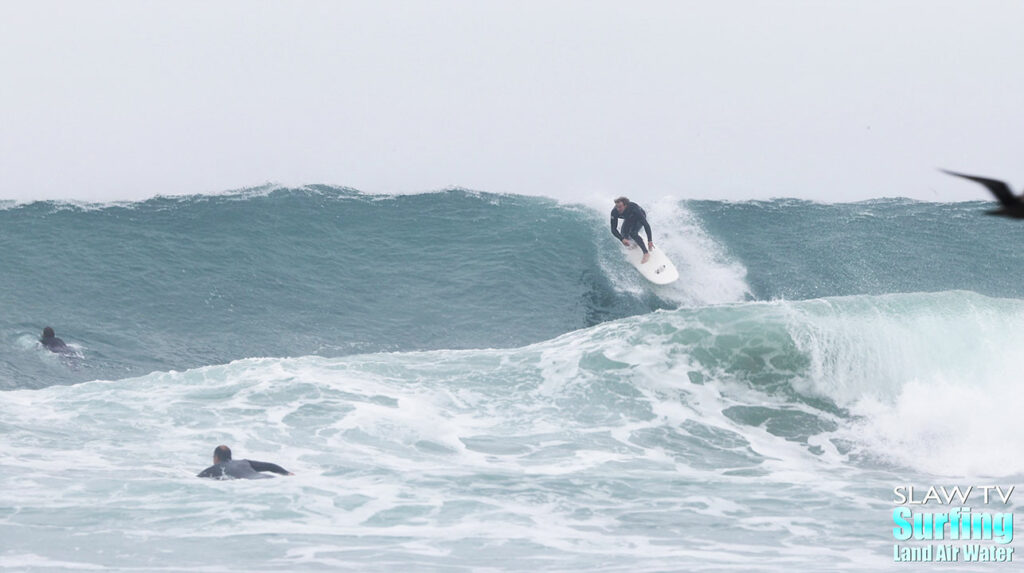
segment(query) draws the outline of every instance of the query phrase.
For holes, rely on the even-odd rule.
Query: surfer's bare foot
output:
[[[650,255],[649,253],[644,253],[644,254],[641,260],[641,264],[648,262]]]

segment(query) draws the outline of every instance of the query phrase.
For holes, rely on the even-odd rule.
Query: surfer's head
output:
[[[47,326],[43,330],[43,338],[51,338],[55,337],[55,333],[52,327]]]
[[[229,447],[225,445],[220,445],[215,448],[213,455],[214,464],[230,461],[232,457],[231,451]]]
[[[614,200],[615,206],[618,212],[622,213],[630,203],[629,198],[622,196]]]

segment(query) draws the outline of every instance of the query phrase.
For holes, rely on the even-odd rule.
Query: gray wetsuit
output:
[[[197,477],[217,479],[265,479],[273,477],[259,472],[271,472],[283,475],[288,475],[288,471],[275,464],[244,459],[242,460],[231,460],[213,465],[199,473]]]

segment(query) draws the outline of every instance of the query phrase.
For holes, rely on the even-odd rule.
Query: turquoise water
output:
[[[738,203],[663,199],[647,202],[657,245],[675,260],[684,279],[668,287],[650,287],[624,262],[607,229],[607,209],[538,198],[455,191],[396,197],[365,196],[349,190],[313,186],[104,206],[43,202],[0,208],[0,437],[0,568],[39,570],[468,570],[691,571],[877,570],[892,567],[892,488],[908,484],[1012,484],[1024,474],[1015,422],[1024,406],[1011,349],[1024,346],[1024,287],[1020,285],[1019,225],[978,214],[982,204],[933,204],[890,199],[835,206],[788,200]],[[194,479],[219,443],[231,444],[237,456],[279,463],[297,475],[273,480],[216,482]],[[34,341],[47,324],[75,348],[72,357],[52,356]],[[973,570],[963,563],[928,570]]]

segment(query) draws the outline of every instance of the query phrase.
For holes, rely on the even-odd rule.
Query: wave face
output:
[[[693,252],[693,259],[713,281],[717,271],[731,285],[695,284],[658,293],[640,289],[640,279],[623,264],[601,215],[583,208],[560,206],[552,200],[454,191],[395,197],[370,197],[331,187],[225,196],[154,199],[140,203],[94,207],[42,202],[0,210],[0,240],[6,245],[0,289],[5,315],[0,323],[0,336],[15,356],[0,367],[0,387],[32,387],[224,363],[245,357],[318,355],[335,356],[366,352],[519,346],[613,319],[694,302],[743,299],[742,270],[716,261],[714,252]],[[70,368],[40,356],[35,340],[47,324],[82,351]],[[685,221],[664,228],[687,229]]]
[[[620,296],[599,272],[592,230],[583,215],[554,207],[553,202],[455,192],[389,198],[366,197],[342,190],[273,191],[263,195],[150,200],[139,204],[88,209],[42,202],[2,212],[5,240],[16,243],[2,280],[13,336],[33,334],[49,323],[71,340],[83,341],[90,366],[77,380],[195,367],[255,356],[341,355],[356,352],[521,345],[613,318],[648,310],[659,303]],[[32,372],[38,386],[46,372]]]
[[[756,299],[784,298],[794,300],[843,295],[969,290],[996,297],[1024,297],[1024,284],[1018,272],[1024,263],[1024,252],[1019,248],[1021,226],[1003,218],[982,215],[993,205],[983,202],[936,204],[903,199],[881,199],[851,204],[824,204],[789,199],[783,200],[739,202],[691,201],[686,203],[710,234],[724,243],[733,257],[742,262],[748,271],[746,278]]]
[[[0,380],[0,569],[150,569],[175,556],[171,569],[245,570],[553,570],[610,571],[719,570],[880,570],[892,564],[891,498],[896,485],[1010,484],[1024,474],[1015,422],[1024,406],[1012,349],[1024,347],[1024,305],[1014,223],[980,215],[981,204],[938,205],[890,199],[842,206],[793,201],[730,203],[666,199],[647,204],[657,245],[671,254],[684,278],[676,285],[652,289],[627,266],[608,232],[607,211],[536,198],[449,191],[412,196],[370,197],[342,189],[317,187],[100,206],[36,203],[0,209],[3,251]],[[230,444],[238,457],[276,462],[297,473],[293,477],[243,482],[195,480],[219,443]],[[54,326],[76,352],[61,358],[40,348],[35,338],[44,325]]]

